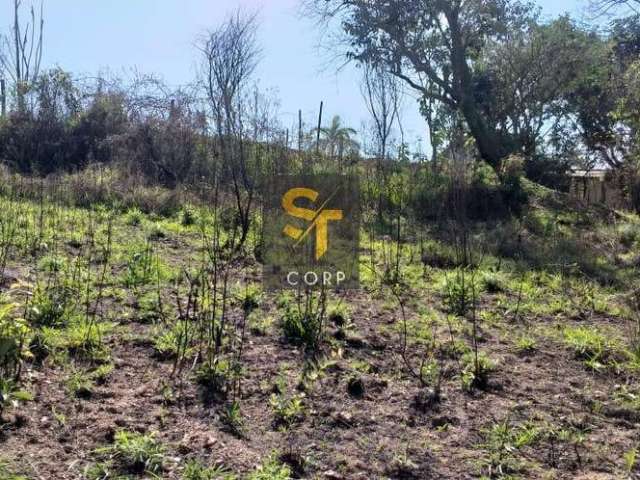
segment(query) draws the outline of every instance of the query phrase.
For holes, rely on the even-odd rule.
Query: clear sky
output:
[[[282,121],[286,125],[295,125],[298,109],[302,109],[306,124],[313,124],[320,100],[325,102],[325,119],[337,113],[351,126],[358,129],[367,113],[358,85],[359,71],[350,65],[337,72],[335,66],[327,66],[327,57],[317,50],[319,33],[312,22],[300,16],[297,0],[45,0],[45,41],[43,67],[57,66],[75,73],[92,75],[105,70],[122,75],[134,68],[142,72],[159,74],[170,86],[192,82],[195,78],[198,55],[193,43],[199,35],[221,22],[229,12],[240,6],[253,10],[258,9],[261,24],[259,34],[264,54],[256,75],[263,88],[276,88],[281,102]],[[426,139],[425,127],[414,100],[406,99],[403,115],[407,139],[413,144],[417,138]],[[567,11],[579,15],[584,10],[586,0],[537,0],[545,15],[551,17]],[[14,0],[0,0],[0,28],[6,33],[11,28],[10,7]]]

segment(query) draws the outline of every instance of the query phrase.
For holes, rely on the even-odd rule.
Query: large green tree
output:
[[[460,114],[464,119],[468,130],[475,140],[480,156],[496,168],[502,158],[514,150],[511,133],[500,128],[491,117],[486,115],[484,106],[487,101],[478,85],[484,78],[485,68],[482,55],[489,42],[502,42],[510,32],[526,30],[535,17],[531,5],[509,0],[387,0],[374,2],[366,0],[306,0],[314,13],[328,22],[337,21],[346,37],[347,55],[352,59],[367,63],[383,65],[426,98],[433,100]]]

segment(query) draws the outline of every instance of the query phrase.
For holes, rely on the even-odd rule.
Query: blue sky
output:
[[[263,55],[257,73],[262,88],[276,88],[281,102],[282,121],[286,125],[293,125],[299,108],[303,110],[305,122],[313,124],[320,100],[324,100],[326,117],[337,114],[357,130],[367,113],[358,85],[359,72],[350,65],[337,72],[335,66],[327,66],[327,56],[317,50],[319,33],[312,22],[300,16],[297,0],[45,0],[45,35],[44,66],[59,66],[74,73],[91,75],[106,70],[122,75],[134,68],[142,72],[159,74],[167,83],[175,86],[195,80],[198,55],[194,45],[196,37],[223,20],[227,14],[239,6],[252,10],[258,9],[261,23],[259,34]],[[406,139],[413,143],[419,138],[426,139],[424,122],[420,117],[414,100],[407,98],[403,111]],[[586,0],[538,0],[545,16],[551,17],[568,11],[578,15],[584,10]],[[0,28],[7,33],[10,27],[10,0],[0,0]]]

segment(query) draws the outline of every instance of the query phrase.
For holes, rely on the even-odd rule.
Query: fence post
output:
[[[6,85],[5,80],[4,78],[0,78],[0,90],[1,116],[3,119],[6,115]]]

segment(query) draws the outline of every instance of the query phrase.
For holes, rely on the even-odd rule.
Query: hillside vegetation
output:
[[[640,301],[637,282],[640,263],[640,219],[630,214],[573,205],[566,196],[525,181],[523,188],[529,198],[520,215],[490,222],[428,222],[407,228],[402,242],[363,230],[361,248],[361,289],[344,292],[263,292],[260,287],[260,229],[253,229],[239,252],[229,247],[233,229],[225,210],[179,200],[164,214],[124,205],[123,200],[77,206],[40,182],[42,195],[21,195],[38,184],[14,180],[0,199],[0,263],[2,270],[0,321],[1,417],[0,479],[81,478],[269,479],[324,478],[624,478],[637,472],[638,435],[640,428]],[[170,194],[157,190],[152,198]]]

